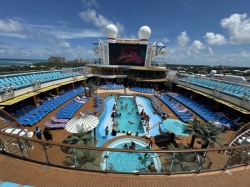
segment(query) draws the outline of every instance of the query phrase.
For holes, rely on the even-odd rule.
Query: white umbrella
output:
[[[92,115],[80,115],[80,116],[73,118],[67,122],[65,128],[68,132],[75,133],[83,132],[87,132],[93,129],[98,125],[99,121],[100,120],[96,117]]]

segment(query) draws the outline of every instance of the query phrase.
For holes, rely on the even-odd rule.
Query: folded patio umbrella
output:
[[[183,127],[186,125],[188,125],[184,123],[179,120],[172,119],[168,118],[169,119],[164,120],[161,126],[162,126],[163,130],[168,131],[170,131],[176,135],[187,136],[189,136],[189,134],[187,134],[183,133]]]
[[[83,132],[87,132],[93,129],[98,125],[99,121],[99,119],[93,115],[82,115],[75,117],[68,121],[65,127],[65,128],[68,132],[75,133]]]

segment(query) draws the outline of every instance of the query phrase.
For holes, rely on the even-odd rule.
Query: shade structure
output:
[[[164,120],[161,126],[164,129],[162,130],[169,131],[170,131],[176,135],[187,136],[189,136],[189,134],[187,134],[183,133],[183,126],[184,126],[188,125],[178,120],[174,119],[167,118],[169,119]]]
[[[75,117],[73,118],[66,123],[65,129],[69,132],[74,133],[87,132],[93,129],[98,125],[99,121],[100,120],[96,117],[92,115],[81,115],[77,117]]]

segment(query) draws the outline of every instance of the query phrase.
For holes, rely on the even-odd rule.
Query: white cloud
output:
[[[170,53],[175,53],[177,51],[174,49],[169,49],[168,47],[167,52]]]
[[[199,53],[199,50],[203,49],[204,47],[203,43],[198,40],[194,40],[194,41],[191,46],[190,49],[196,51],[194,52]]]
[[[210,55],[213,55],[213,52],[211,47],[208,47],[208,51]]]
[[[78,45],[76,49],[75,50],[76,54],[86,54],[87,52],[88,51],[84,48]]]
[[[167,42],[166,43],[170,41],[168,38],[163,38],[163,42]]]
[[[95,10],[91,9],[87,9],[89,10],[81,12],[78,14],[82,20],[86,22],[91,23],[96,26],[103,29],[109,24],[113,24],[117,27],[118,31],[122,31],[124,30],[124,26],[122,24],[118,22],[114,23],[114,22],[106,18],[102,15],[98,15]]]
[[[159,46],[164,46],[164,44],[160,42],[161,43],[156,44]]]
[[[21,25],[18,21],[11,19],[7,19],[6,21],[0,20],[0,31],[9,32],[18,32],[22,31],[22,27]]]
[[[47,42],[56,46],[63,47],[70,47],[70,46],[69,42],[68,42],[64,40],[53,36],[47,32],[45,31],[41,31],[30,28],[27,28],[28,32],[27,36],[32,39],[37,39],[41,41]]]
[[[0,36],[11,37],[20,38],[24,39],[28,37],[24,34],[20,33],[14,33],[4,32],[0,32]]]
[[[215,34],[212,32],[207,32],[205,36],[204,37],[206,41],[209,45],[223,45],[227,43],[227,42],[224,36],[220,34]]]
[[[88,8],[92,6],[99,7],[99,6],[96,2],[96,0],[82,0],[82,4],[83,6]]]
[[[51,47],[44,47],[43,49],[50,52],[55,52],[55,49]]]
[[[249,58],[250,56],[250,52],[243,51],[240,53],[242,57],[244,57]]]
[[[80,38],[97,37],[101,37],[105,36],[104,32],[92,30],[85,30],[81,31],[75,30],[74,31],[72,30],[66,31],[54,30],[52,31],[48,31],[56,37],[58,38],[65,39],[71,39]]]
[[[28,25],[29,24],[22,24],[19,22],[15,20],[11,19],[7,19],[7,21],[0,20],[0,36],[11,37],[13,37],[25,39],[36,39],[42,41],[47,42],[56,46],[65,47],[70,47],[70,43],[61,38],[58,38],[50,34],[48,31],[48,27],[46,27],[47,29],[40,29],[42,28],[37,29]]]
[[[190,39],[187,34],[185,30],[184,32],[180,32],[182,33],[177,37],[177,41],[179,45],[179,46],[184,47],[186,44],[187,46],[187,44],[190,40]]]
[[[222,19],[220,23],[222,27],[227,29],[229,33],[230,37],[230,43],[235,44],[250,43],[250,18],[247,17],[247,14],[234,14],[227,18]]]

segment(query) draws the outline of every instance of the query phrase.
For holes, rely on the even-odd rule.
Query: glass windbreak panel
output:
[[[165,163],[165,157],[164,159],[163,154],[151,153],[142,153],[144,152],[140,153],[139,162],[139,172],[142,173],[159,173],[163,172],[163,169],[162,164]]]
[[[35,142],[31,141],[28,141],[26,145],[27,145],[28,152],[29,156],[30,159],[43,162],[46,163],[47,163],[47,161],[44,149],[42,144],[40,143]]]
[[[171,173],[172,171],[176,171],[174,167],[174,161],[175,153],[163,153],[163,156],[165,160],[162,164],[162,171],[167,173]]]
[[[103,166],[104,169],[104,165],[107,169],[107,171],[118,172],[124,172],[135,173],[140,172],[140,169],[144,171],[142,172],[145,172],[144,167],[141,162],[142,153],[132,152],[121,152],[111,151],[107,151],[107,154],[105,152],[102,156],[102,158],[105,158],[105,155],[107,155],[106,157],[108,158],[104,159]]]
[[[235,167],[241,165],[246,165],[244,164],[248,163],[250,156],[250,151],[249,147],[245,147],[247,148],[234,149],[234,150],[235,151],[231,152],[231,156],[228,162],[228,166],[226,167]],[[228,155],[230,153],[229,151]]]
[[[65,146],[65,147],[54,145],[53,146],[49,144],[49,142],[46,144],[45,144],[49,161],[52,164],[64,166],[69,167],[73,167],[75,166],[73,156],[73,152],[71,148]]]
[[[104,161],[103,155],[103,151],[94,150],[86,149],[74,149],[74,148],[72,149],[73,157],[74,157],[77,169],[84,170],[92,170],[96,171],[105,170],[105,165],[102,169],[103,160]],[[70,159],[72,160],[72,156]]]
[[[2,135],[1,138],[1,140],[5,148],[5,151],[16,156],[18,156],[22,157],[22,153],[19,146],[17,139],[9,136],[7,135]],[[23,146],[22,144],[21,146]]]
[[[197,153],[193,152],[178,152],[174,153],[166,153],[167,156],[166,157],[167,161],[165,166],[168,171],[172,173],[184,173],[197,172],[199,168],[199,161],[198,163],[199,156]],[[190,151],[192,151],[191,149]]]
[[[201,173],[203,169],[205,171],[212,170],[219,170],[224,168],[227,163],[227,162],[229,158],[229,154],[225,154],[224,151],[210,151],[205,153],[203,152],[198,153],[202,156],[203,154],[203,160],[202,162]]]

